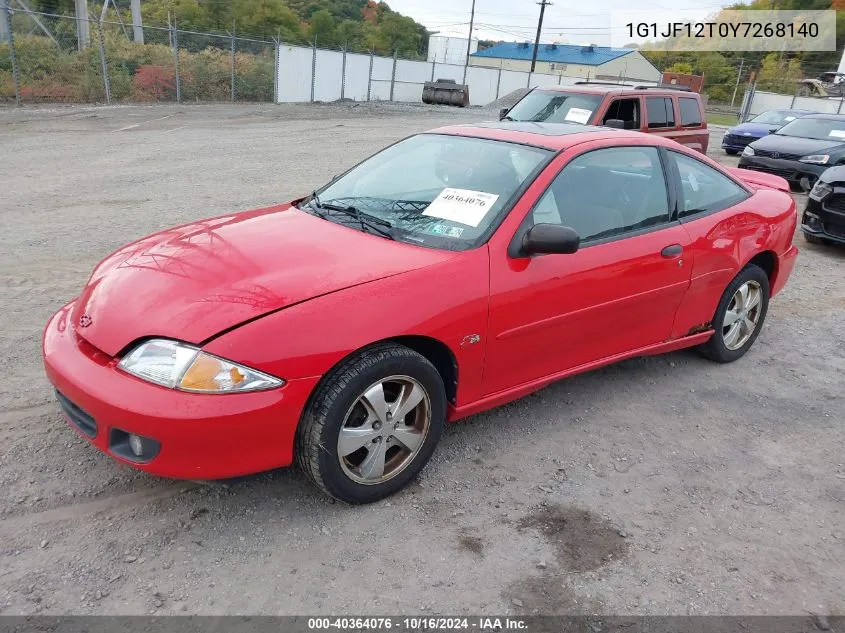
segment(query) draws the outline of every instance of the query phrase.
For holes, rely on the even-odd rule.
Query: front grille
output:
[[[774,151],[755,149],[755,156],[768,157],[777,159],[790,160],[796,160],[801,158],[802,154],[795,154],[785,153]]]
[[[824,206],[825,208],[837,211],[845,212],[845,194],[837,193],[832,195],[824,201]]]
[[[88,437],[93,438],[97,435],[97,426],[94,418],[69,400],[61,392],[56,391],[56,396],[62,410],[71,424]]]
[[[789,180],[797,180],[797,175],[795,171],[790,169],[778,168],[755,164],[750,165],[743,165],[743,168],[777,175]]]
[[[729,134],[725,136],[724,141],[727,144],[734,146],[745,146],[757,139],[753,137],[749,137],[739,136]]]

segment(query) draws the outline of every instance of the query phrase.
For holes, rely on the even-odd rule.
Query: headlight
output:
[[[284,381],[274,377],[203,352],[196,347],[170,340],[160,339],[153,339],[140,344],[121,360],[118,366],[123,370],[142,379],[167,387],[185,391],[208,393],[225,393],[255,391],[275,388],[283,385]]]
[[[817,180],[815,184],[809,194],[809,196],[816,200],[821,200],[831,193],[833,189],[830,185],[824,183],[820,180]]]
[[[743,151],[742,154],[744,156],[754,156],[755,154],[754,150],[750,146],[746,146]]]
[[[829,159],[829,155],[810,155],[799,158],[799,162],[815,164],[826,164]]]

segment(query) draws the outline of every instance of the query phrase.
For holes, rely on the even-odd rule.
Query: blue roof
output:
[[[543,62],[566,63],[597,66],[634,52],[634,49],[617,49],[608,47],[554,44],[539,44],[537,60]],[[515,43],[502,43],[472,54],[471,57],[480,57],[522,60],[532,60],[534,43]]]

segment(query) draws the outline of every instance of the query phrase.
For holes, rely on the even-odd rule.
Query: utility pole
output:
[[[476,0],[472,0],[471,17],[469,27],[469,31],[467,49],[466,59],[465,66],[469,66],[469,60],[471,52],[472,36],[473,31],[474,21],[475,6]]]
[[[738,87],[741,79],[743,68],[744,62],[744,58],[740,58],[740,63],[736,82],[731,101],[731,107],[733,107],[738,90]]]
[[[7,42],[9,39],[9,31],[7,17],[8,5],[7,0],[0,0],[0,42]]]
[[[135,43],[144,44],[144,37],[140,0],[131,0],[130,7],[131,5],[131,12],[133,28],[133,39]]]
[[[546,6],[552,4],[546,0],[541,0],[538,4],[541,6],[537,30],[530,71],[531,73],[535,72],[535,68],[536,64],[543,22],[544,14]]]

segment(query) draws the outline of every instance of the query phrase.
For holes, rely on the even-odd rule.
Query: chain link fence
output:
[[[135,28],[112,13],[116,19],[83,21],[71,16],[54,15],[8,7],[0,12],[0,20],[6,28],[0,29],[5,41],[0,42],[0,101],[23,103],[63,103],[216,102],[225,101],[274,102],[277,71],[277,41],[252,38],[235,33],[203,33],[179,29],[176,24],[166,27],[146,26]]]

